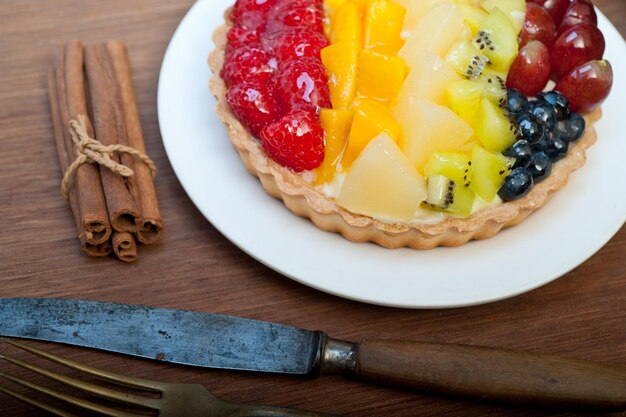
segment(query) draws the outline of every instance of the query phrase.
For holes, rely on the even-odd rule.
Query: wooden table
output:
[[[101,1],[67,0],[2,0],[0,11],[0,296],[76,297],[126,303],[139,303],[237,315],[326,331],[336,337],[355,341],[364,338],[390,338],[485,345],[554,354],[626,366],[626,227],[593,257],[572,272],[545,287],[508,300],[472,308],[426,311],[385,308],[348,301],[305,287],[270,270],[230,243],[198,212],[181,187],[168,162],[159,134],[156,100],[159,66],[171,35],[193,0],[113,0]],[[45,86],[45,73],[53,58],[56,46],[76,37],[87,42],[118,38],[128,44],[148,151],[160,169],[156,184],[167,229],[163,243],[141,249],[139,262],[129,265],[110,259],[90,260],[80,252],[69,210],[59,192],[60,174],[55,154]],[[349,416],[574,416],[578,413],[522,408],[444,398],[371,386],[337,377],[311,379],[195,369],[146,361],[72,347],[35,343],[51,350],[112,370],[158,380],[202,383],[218,396],[239,401],[269,403]],[[621,0],[597,0],[597,4],[626,36],[626,4]],[[1,415],[14,417],[37,416],[42,413],[0,394]]]

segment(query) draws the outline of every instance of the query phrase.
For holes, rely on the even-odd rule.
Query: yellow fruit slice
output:
[[[441,57],[443,57],[452,45],[458,38],[464,27],[464,19],[462,14],[454,4],[450,3],[445,3],[435,7],[431,10],[422,18],[411,32],[402,49],[398,52],[398,56],[402,57],[410,67],[417,62],[417,58],[421,52],[425,50]]]
[[[496,7],[503,11],[509,18],[516,32],[519,33],[524,25],[526,10],[527,9],[526,0],[480,0],[481,7],[486,11],[490,13]]]
[[[356,5],[348,2],[336,9],[331,20],[331,26],[329,38],[332,44],[348,41],[354,42],[358,45],[360,45],[362,36],[362,20]]]
[[[323,22],[324,32],[327,38],[331,39],[331,27],[334,14],[337,9],[348,2],[348,0],[324,0],[323,2],[324,14],[324,18]]]
[[[357,84],[358,47],[355,42],[346,41],[334,44],[322,49],[321,54],[321,59],[326,69],[328,75],[329,87],[333,108],[346,109],[350,108],[355,97]]]
[[[483,97],[476,116],[475,131],[484,148],[493,152],[502,152],[514,143],[516,136],[515,130],[509,120],[505,115],[500,107],[487,98]]]
[[[446,97],[448,105],[453,111],[469,124],[472,126],[475,124],[477,112],[480,105],[483,92],[483,86],[477,82],[469,80],[461,80],[449,83],[446,87]]]
[[[404,25],[404,31],[412,31],[421,19],[424,16],[435,6],[445,1],[446,0],[422,0],[418,1],[410,0],[395,0],[400,4],[404,6],[407,10]]]
[[[346,146],[354,115],[352,111],[336,109],[329,109],[321,108],[319,115],[320,122],[325,134],[325,155],[324,160],[317,171],[316,184],[323,184],[332,180],[337,171],[337,166],[341,156]]]
[[[417,173],[400,150],[395,142],[385,133],[371,141],[355,162],[350,171],[346,176],[343,186],[337,198],[338,205],[356,213],[386,220],[407,222],[411,220],[427,196],[425,179]]]
[[[480,8],[472,6],[468,4],[458,2],[457,6],[463,15],[465,21],[468,25],[472,31],[474,35],[478,33],[483,24],[484,21],[489,14]]]
[[[471,156],[474,170],[474,176],[471,187],[477,195],[487,202],[491,203],[502,186],[507,176],[510,172],[510,168],[513,163],[510,159],[498,153],[490,152],[478,146],[473,148]]]
[[[354,109],[355,114],[349,136],[348,144],[344,153],[341,163],[343,169],[350,169],[354,161],[371,140],[378,136],[381,132],[385,133],[395,141],[398,141],[401,135],[401,128],[394,118],[389,108],[382,104],[373,100],[367,99],[362,99]]]
[[[406,10],[405,8],[389,0],[372,0],[367,7],[364,20],[363,47],[367,49],[388,55],[395,55],[402,46],[403,42],[401,36]]]
[[[360,54],[357,81],[357,96],[374,98],[382,100],[394,100],[403,85],[406,72],[406,66],[404,60],[398,57],[381,54],[368,50],[362,50]]]
[[[411,69],[394,104],[394,108],[405,107],[410,105],[410,101],[417,99],[427,100],[437,104],[444,104],[446,86],[450,83],[460,79],[453,69],[443,60],[439,57],[431,53],[422,50],[416,53]]]
[[[401,149],[407,156],[412,165],[421,173],[428,158],[435,152],[455,152],[468,153],[474,144],[473,135],[473,130],[470,125],[451,110],[446,107],[440,106],[424,100],[413,100],[405,107],[395,107],[394,114],[402,129],[402,134],[399,144]]]
[[[518,53],[519,46],[517,32],[506,14],[498,7],[494,7],[483,23],[481,29],[476,37],[474,42],[489,59],[492,64],[492,68],[496,71],[507,72]]]

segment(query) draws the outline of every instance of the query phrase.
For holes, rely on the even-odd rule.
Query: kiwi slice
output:
[[[446,60],[457,73],[457,74],[466,79],[474,80],[481,76],[483,72],[489,63],[488,57],[482,53],[468,41],[459,41],[451,48],[446,57]]]
[[[436,210],[443,211],[457,216],[466,217],[471,214],[475,198],[475,194],[470,188],[456,182],[443,175],[434,174],[428,177],[427,181],[428,183],[427,192],[428,190],[428,196],[426,200],[426,205]]]

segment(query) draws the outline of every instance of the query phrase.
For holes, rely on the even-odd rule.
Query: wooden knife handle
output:
[[[385,341],[373,340],[360,342],[356,347],[356,363],[353,371],[356,377],[374,383],[459,396],[525,404],[589,408],[609,410],[626,410],[626,369],[584,361],[539,354],[472,346],[432,344],[403,341]]]

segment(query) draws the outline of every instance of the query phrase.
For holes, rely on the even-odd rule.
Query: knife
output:
[[[626,368],[546,355],[483,347],[386,340],[367,340],[355,343],[334,339],[319,331],[311,331],[273,323],[216,314],[92,301],[34,298],[0,298],[0,336],[42,340],[92,348],[174,363],[212,368],[300,375],[339,374],[374,383],[450,395],[525,404],[613,410],[626,410]]]

